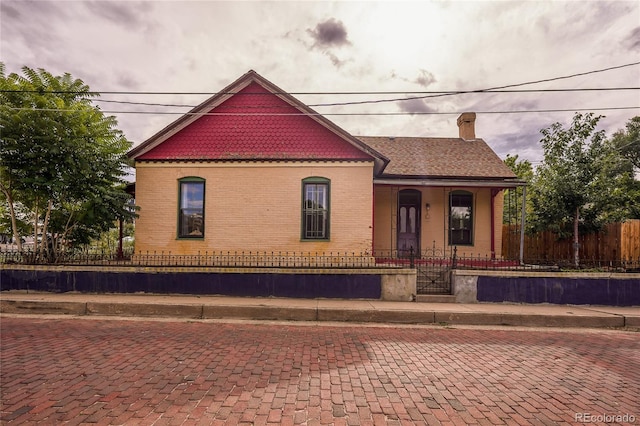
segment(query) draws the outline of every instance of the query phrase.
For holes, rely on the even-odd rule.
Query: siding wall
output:
[[[263,162],[177,163],[136,163],[136,203],[140,208],[136,228],[136,252],[170,252],[174,254],[195,254],[210,251],[231,251],[364,252],[372,248],[373,162]],[[331,204],[330,241],[301,241],[301,211],[302,179],[313,176],[331,179]],[[177,239],[178,179],[194,175],[206,180],[205,209],[205,238],[201,240]]]

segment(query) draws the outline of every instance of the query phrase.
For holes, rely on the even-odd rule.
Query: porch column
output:
[[[490,234],[491,232],[490,242],[491,258],[495,260],[495,198],[500,191],[501,190],[495,189],[491,189],[490,215],[491,216],[490,223]]]
[[[524,263],[523,259],[524,257],[524,231],[525,225],[526,203],[526,186],[523,186],[523,192],[521,212],[520,240],[520,247],[519,260],[521,265],[525,264]]]

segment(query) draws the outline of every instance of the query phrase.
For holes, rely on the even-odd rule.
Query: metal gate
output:
[[[418,258],[416,258],[414,262],[417,274],[417,295],[436,294],[451,294],[451,270],[454,268],[457,248],[455,246],[448,256],[447,250],[441,249],[437,249],[434,242],[433,247],[422,252]]]
[[[417,294],[421,295],[428,294],[451,294],[451,266],[449,263],[441,262],[428,263],[419,263],[416,265],[417,277]]]

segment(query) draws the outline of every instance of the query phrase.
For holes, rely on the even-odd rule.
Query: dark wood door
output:
[[[416,190],[403,190],[399,192],[398,208],[397,239],[397,246],[400,256],[409,256],[412,249],[415,256],[420,253],[420,219],[421,193]]]

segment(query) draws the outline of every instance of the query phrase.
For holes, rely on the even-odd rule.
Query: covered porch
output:
[[[452,294],[451,270],[456,268],[456,262],[481,262],[495,266],[502,263],[506,267],[513,267],[518,261],[502,259],[502,233],[504,190],[524,186],[523,182],[457,180],[445,179],[389,179],[379,178],[374,181],[374,227],[373,238],[374,256],[378,259],[407,259],[416,270],[416,294]]]
[[[450,257],[456,246],[458,255],[485,257],[493,259],[501,259],[502,251],[503,190],[526,185],[522,182],[420,179],[382,179],[374,180],[374,218],[373,243],[374,253],[381,254],[386,252],[395,257],[408,257],[411,252],[416,258],[427,257]]]

